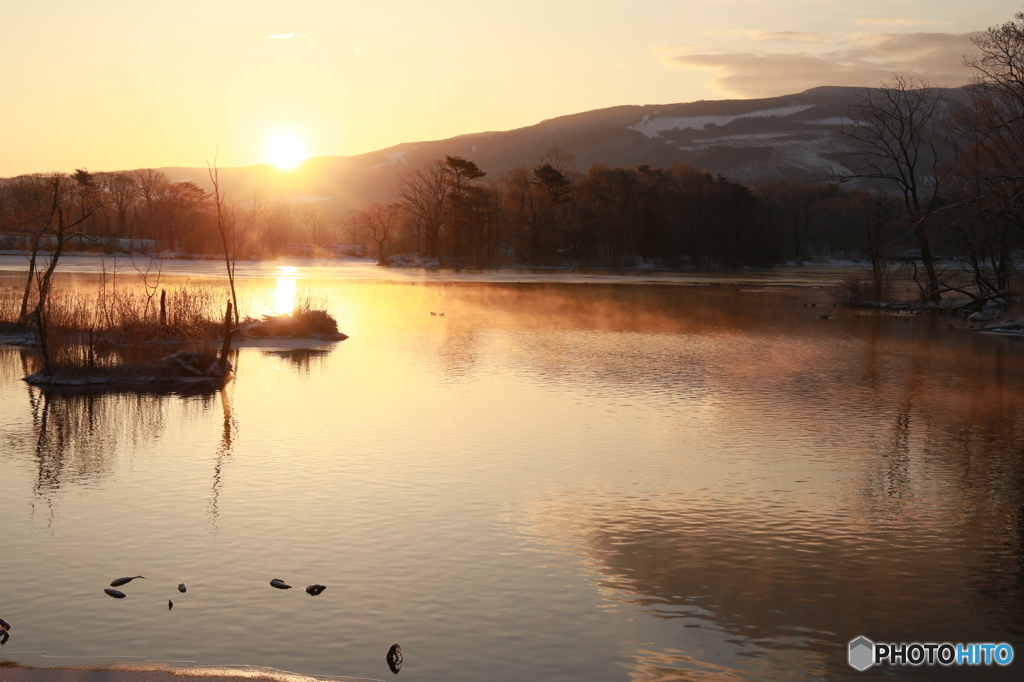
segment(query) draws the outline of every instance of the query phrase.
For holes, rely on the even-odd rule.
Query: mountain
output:
[[[573,169],[582,172],[598,161],[614,166],[635,166],[645,163],[658,168],[682,162],[751,185],[772,180],[811,181],[821,178],[830,156],[843,142],[835,130],[848,120],[850,107],[866,88],[818,87],[801,93],[765,99],[703,101],[663,105],[625,105],[558,117],[527,127],[507,131],[467,134],[444,140],[403,144],[361,155],[310,158],[294,171],[281,171],[268,164],[220,169],[221,187],[231,200],[244,200],[256,194],[327,200],[334,213],[378,201],[388,201],[401,175],[449,154],[473,160],[495,180],[517,165],[535,166],[548,150],[555,147],[574,154]],[[212,189],[205,168],[162,168],[174,180],[191,179],[207,189]]]

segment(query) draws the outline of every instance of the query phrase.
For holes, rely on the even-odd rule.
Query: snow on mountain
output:
[[[734,115],[717,115],[693,117],[682,117],[660,116],[653,114],[647,114],[640,123],[628,128],[637,131],[649,138],[660,137],[662,132],[673,130],[705,130],[708,125],[721,126],[726,125],[740,118],[763,118],[784,117],[805,111],[816,106],[812,104],[805,104],[757,111]]]

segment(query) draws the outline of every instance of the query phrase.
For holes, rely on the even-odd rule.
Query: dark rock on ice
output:
[[[386,656],[387,663],[390,669],[394,674],[398,674],[401,669],[403,661],[403,655],[400,647],[398,643],[391,644],[391,646]]]
[[[117,587],[128,583],[137,578],[144,578],[144,576],[140,576],[126,577],[119,578],[111,581],[110,586],[113,587]]]

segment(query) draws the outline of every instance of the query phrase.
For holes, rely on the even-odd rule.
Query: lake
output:
[[[358,264],[326,269],[302,265],[240,269],[242,312],[268,313],[305,294],[324,300],[349,340],[309,347],[280,343],[237,350],[235,377],[223,390],[190,394],[52,394],[23,384],[28,351],[0,345],[0,615],[15,626],[0,658],[44,666],[131,661],[172,666],[258,666],[317,676],[392,679],[383,656],[398,641],[406,658],[398,679],[433,681],[871,679],[847,666],[847,643],[861,634],[876,642],[1008,642],[1024,654],[1024,350],[1018,339],[965,332],[957,319],[868,314],[832,306],[821,274],[776,271],[702,275],[533,272],[399,272]],[[1017,678],[1017,661],[1008,668],[896,668],[888,672],[905,679]],[[216,263],[169,268],[166,281],[214,281]],[[85,264],[62,275],[61,286],[92,288],[97,274]],[[113,578],[146,575],[122,587],[128,598],[112,599],[102,592]],[[312,582],[329,586],[319,597],[302,592]],[[271,578],[282,578],[296,589],[274,590]],[[9,270],[0,284],[17,284]]]

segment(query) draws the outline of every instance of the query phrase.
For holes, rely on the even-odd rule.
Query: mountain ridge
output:
[[[378,201],[387,201],[403,174],[450,155],[471,159],[495,181],[515,166],[535,166],[552,147],[574,155],[571,169],[583,173],[594,163],[633,167],[642,164],[665,168],[675,163],[685,164],[750,185],[773,181],[813,181],[824,177],[824,167],[836,164],[835,153],[843,144],[836,128],[848,119],[850,108],[869,88],[820,86],[798,93],[758,99],[703,100],[668,104],[620,105],[558,116],[516,129],[468,133],[440,140],[401,143],[379,150],[351,156],[322,156],[309,158],[294,171],[283,171],[266,164],[219,169],[221,189],[234,200],[247,200],[259,195],[324,201],[335,214]],[[205,189],[213,190],[205,168],[159,167],[174,181],[192,180]]]

